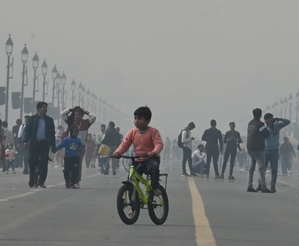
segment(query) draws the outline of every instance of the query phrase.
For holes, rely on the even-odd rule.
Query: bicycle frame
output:
[[[143,204],[148,204],[148,194],[151,189],[152,191],[152,187],[151,187],[149,178],[144,178],[139,174],[137,172],[134,166],[133,165],[130,169],[129,179],[131,183],[132,183],[138,194]],[[144,194],[138,182],[139,181],[145,186],[145,190]],[[133,192],[134,194],[134,191]]]

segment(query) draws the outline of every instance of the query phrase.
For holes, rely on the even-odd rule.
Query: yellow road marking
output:
[[[198,246],[216,246],[216,242],[207,217],[206,216],[204,206],[202,199],[193,179],[188,179],[188,182],[191,195],[192,199],[192,208],[194,220],[195,230],[196,242]]]

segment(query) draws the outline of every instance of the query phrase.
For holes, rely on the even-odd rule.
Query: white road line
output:
[[[0,203],[3,202],[7,202],[7,201],[15,199],[29,196],[35,194],[35,193],[43,190],[47,190],[46,189],[41,189],[43,188],[39,189],[33,189],[24,193],[13,196],[7,197],[3,197],[5,198],[0,199]],[[64,182],[60,182],[62,183],[58,183],[53,185],[48,185],[47,188],[48,189],[59,186],[66,184]],[[95,177],[101,175],[100,173],[96,174],[95,174],[84,177],[82,177],[82,179],[86,178],[90,178]]]

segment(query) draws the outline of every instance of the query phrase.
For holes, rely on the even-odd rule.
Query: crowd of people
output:
[[[115,176],[119,165],[119,159],[109,157],[113,155],[118,156],[126,152],[141,154],[144,150],[148,155],[153,157],[148,163],[146,171],[152,173],[153,187],[158,195],[156,183],[159,171],[160,159],[167,164],[182,160],[182,176],[198,176],[208,179],[210,174],[210,165],[212,161],[216,179],[224,179],[227,165],[229,161],[228,180],[235,180],[234,173],[236,159],[241,170],[248,171],[248,192],[254,192],[261,191],[267,193],[275,193],[279,159],[281,164],[281,172],[283,176],[289,175],[292,165],[293,156],[296,155],[294,149],[287,136],[283,135],[283,142],[280,146],[280,130],[290,124],[289,119],[275,118],[270,112],[264,115],[264,123],[260,120],[263,112],[259,109],[253,109],[253,119],[248,124],[247,136],[245,137],[235,130],[236,125],[233,121],[229,123],[229,130],[224,134],[218,129],[216,120],[211,120],[209,129],[205,130],[200,140],[196,140],[192,135],[191,131],[196,127],[192,121],[181,131],[177,139],[171,140],[167,137],[163,143],[159,131],[149,126],[151,118],[151,110],[147,107],[140,107],[134,112],[135,120],[135,127],[124,138],[119,129],[112,120],[107,126],[102,124],[99,134],[92,134],[87,131],[96,120],[96,116],[78,106],[62,111],[61,116],[65,123],[66,127],[60,126],[56,129],[52,118],[47,115],[47,103],[40,101],[37,105],[37,114],[32,116],[25,115],[23,124],[19,118],[10,131],[6,121],[0,121],[0,166],[7,175],[10,168],[14,174],[16,168],[23,168],[23,174],[29,174],[29,186],[46,188],[45,183],[47,177],[49,160],[54,161],[64,169],[65,188],[79,188],[82,174],[82,165],[85,159],[86,168],[94,168],[98,166],[100,172],[104,175],[109,175],[110,168]],[[259,185],[255,190],[252,186],[254,173],[256,165],[258,166],[259,178]],[[271,173],[271,179],[270,190],[266,186],[265,176],[267,172]],[[185,168],[188,161],[189,175]]]

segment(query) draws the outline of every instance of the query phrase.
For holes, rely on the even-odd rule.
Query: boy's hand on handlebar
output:
[[[120,158],[121,154],[120,156],[120,153],[116,152],[114,152],[112,156],[115,157]]]
[[[151,152],[147,153],[147,156],[150,157],[154,157],[158,155],[158,154],[154,152]]]

